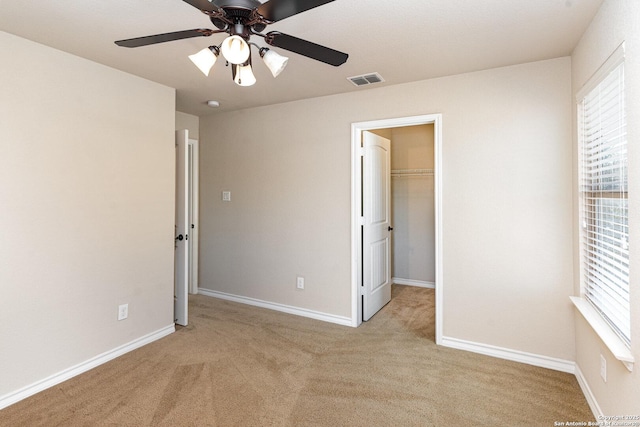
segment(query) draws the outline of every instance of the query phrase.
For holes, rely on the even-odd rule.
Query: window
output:
[[[614,331],[626,344],[630,345],[629,255],[628,197],[626,121],[624,103],[624,46],[620,47],[578,97],[580,166],[579,170],[581,265],[581,282],[583,297],[588,300]]]

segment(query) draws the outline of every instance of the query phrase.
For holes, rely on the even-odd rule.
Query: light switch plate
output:
[[[607,378],[607,362],[603,355],[601,353],[600,355],[600,374],[602,379],[606,384]]]
[[[118,321],[126,319],[128,316],[128,304],[122,304],[118,306]]]

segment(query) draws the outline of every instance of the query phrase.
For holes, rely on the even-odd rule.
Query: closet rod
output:
[[[435,170],[431,169],[396,169],[391,171],[391,177],[416,176],[433,176]]]

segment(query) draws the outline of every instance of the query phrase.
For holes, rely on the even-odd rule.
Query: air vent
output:
[[[352,82],[356,86],[362,86],[381,82],[385,81],[380,74],[376,73],[371,73],[363,75],[348,77],[348,80]]]

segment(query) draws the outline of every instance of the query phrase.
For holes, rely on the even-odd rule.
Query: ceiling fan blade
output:
[[[175,32],[159,34],[135,38],[115,41],[116,45],[129,48],[138,47],[177,40],[196,37],[204,37],[209,36],[215,32],[214,30],[206,29],[194,29],[190,30],[187,30]]]
[[[220,8],[208,0],[183,0],[183,1],[200,10],[208,11],[213,12],[218,10]]]
[[[292,36],[274,31],[266,34],[265,41],[270,45],[274,46],[314,59],[334,66],[338,66],[346,62],[348,58],[348,54],[332,49]]]
[[[257,8],[258,13],[268,20],[275,22],[319,6],[332,2],[333,0],[269,0]]]

